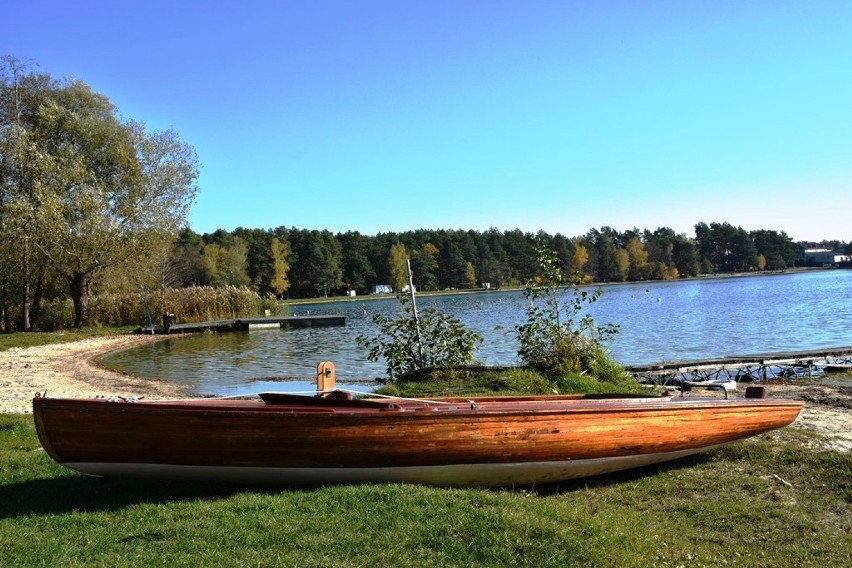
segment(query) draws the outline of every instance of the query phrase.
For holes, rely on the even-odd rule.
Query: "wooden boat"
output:
[[[790,424],[802,408],[802,402],[761,398],[763,387],[750,387],[749,399],[729,399],[674,396],[601,395],[447,398],[424,400],[304,396],[268,393],[255,400],[209,399],[174,401],[138,401],[119,399],[68,399],[37,397],[33,402],[35,423],[41,443],[52,458],[72,470],[88,475],[202,480],[248,484],[300,485],[402,481],[447,486],[507,487],[557,482],[673,460]]]

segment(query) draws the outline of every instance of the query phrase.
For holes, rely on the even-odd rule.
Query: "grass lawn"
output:
[[[79,476],[52,462],[39,445],[30,416],[0,415],[0,566],[183,566],[615,566],[852,566],[852,454],[809,448],[814,435],[789,428],[673,463],[556,486],[504,491],[446,489],[396,484],[270,490],[183,483],[99,479]]]
[[[133,332],[139,326],[124,326],[122,327],[88,327],[81,329],[73,329],[54,332],[20,332],[4,334],[0,332],[0,351],[18,347],[19,348],[58,343],[66,343],[94,337],[128,334]]]

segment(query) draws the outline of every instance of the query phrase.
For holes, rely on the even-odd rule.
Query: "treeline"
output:
[[[674,279],[712,273],[786,269],[795,265],[801,249],[783,231],[765,230],[749,231],[724,223],[701,223],[696,224],[694,238],[668,229],[618,231],[607,226],[576,237],[519,231],[427,230],[381,233],[371,236],[352,231],[341,233],[293,228],[220,230],[200,235],[186,228],[175,242],[161,280],[164,287],[211,286],[248,286],[261,294],[284,298],[310,298],[343,295],[353,291],[359,295],[367,294],[383,284],[399,291],[407,284],[406,259],[410,259],[416,288],[420,291],[519,286],[535,277],[537,268],[533,242],[540,239],[556,252],[565,271],[582,272],[591,283]]]

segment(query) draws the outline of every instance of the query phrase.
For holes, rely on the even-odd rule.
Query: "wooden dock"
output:
[[[809,378],[815,373],[822,373],[828,368],[841,368],[852,365],[852,347],[839,347],[820,350],[746,355],[709,359],[662,362],[653,364],[625,366],[625,369],[641,382],[649,382],[657,384],[677,384],[687,382],[720,381],[758,381],[776,378]]]
[[[345,316],[339,315],[316,315],[314,316],[262,316],[223,320],[171,324],[168,328],[162,325],[146,326],[138,329],[136,333],[151,334],[179,334],[209,331],[220,332],[242,331],[256,329],[290,327],[299,328],[345,326]]]

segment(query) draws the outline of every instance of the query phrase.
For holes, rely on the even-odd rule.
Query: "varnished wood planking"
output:
[[[556,401],[540,401],[532,411],[504,403],[501,410],[490,410],[486,401],[477,410],[381,412],[305,412],[253,404],[212,402],[182,408],[175,404],[130,404],[99,401],[67,402],[48,399],[36,402],[37,425],[50,455],[59,462],[112,462],[285,467],[355,467],[489,463],[582,459],[671,451],[719,444],[780,427],[795,419],[801,403],[766,401],[704,403],[645,399],[641,401],[584,401],[572,404],[575,410],[559,410]]]

